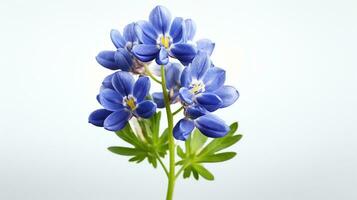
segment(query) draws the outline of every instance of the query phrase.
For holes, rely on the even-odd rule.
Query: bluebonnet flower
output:
[[[132,23],[125,26],[122,36],[118,30],[111,30],[110,35],[112,41],[114,45],[117,49],[116,51],[110,51],[108,50],[100,52],[96,57],[97,62],[106,68],[113,70],[118,70],[127,71],[139,74],[142,74],[144,71],[144,67],[145,63],[142,62],[135,58],[131,52],[134,45],[138,44],[139,42],[135,32],[135,23]]]
[[[162,6],[156,6],[151,12],[149,16],[149,21],[141,21],[137,22],[136,33],[142,44],[136,45],[133,48],[133,54],[140,60],[144,62],[155,60],[160,65],[166,65],[169,61],[169,56],[176,58],[185,65],[191,62],[196,53],[196,49],[194,45],[187,43],[188,37],[193,37],[195,30],[195,26],[190,26],[190,34],[187,38],[186,23],[181,17],[177,17],[172,20],[171,14],[169,10]]]
[[[107,77],[103,82],[98,99],[99,103],[105,108],[94,111],[89,117],[89,122],[97,126],[104,126],[105,129],[112,131],[118,131],[125,127],[125,126],[132,117],[150,118],[156,111],[156,104],[149,100],[145,100],[146,95],[147,96],[150,89],[150,81],[148,77],[144,76],[140,76],[136,82],[133,77],[129,72],[119,71]]]
[[[196,42],[198,52],[203,52],[207,53],[210,57],[211,56],[213,51],[215,47],[215,43],[208,39],[201,39]]]
[[[181,87],[180,80],[181,75],[183,68],[179,63],[168,63],[165,67],[165,71],[166,87],[168,91],[170,101],[171,105],[179,101],[178,92]],[[157,105],[158,108],[163,108],[165,107],[163,93],[161,92],[154,92],[152,95],[154,101]]]
[[[220,68],[212,66],[208,53],[204,52],[199,52],[191,64],[184,69],[181,75],[181,84],[182,86],[179,91],[180,98],[185,107],[185,113],[184,111],[185,118],[181,119],[174,127],[174,138],[181,140],[186,140],[189,135],[196,126],[205,136],[216,138],[217,137],[223,137],[228,132],[229,128],[224,122],[216,116],[210,113],[220,108],[223,108],[231,105],[238,99],[239,95],[238,91],[233,86],[224,86],[225,78],[225,71]]]

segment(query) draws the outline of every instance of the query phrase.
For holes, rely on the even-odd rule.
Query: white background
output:
[[[125,24],[138,19],[146,19],[151,9],[158,4],[166,5],[174,15],[194,18],[198,27],[197,38],[207,37],[217,42],[213,57],[214,63],[228,71],[227,83],[237,87],[242,95],[235,105],[218,113],[223,118],[230,123],[239,120],[243,140],[231,149],[239,153],[235,159],[219,165],[206,165],[215,173],[216,181],[178,180],[175,195],[178,200],[204,199],[245,200],[336,200],[357,200],[357,138],[356,134],[357,90],[356,50],[357,40],[357,2],[352,0],[298,0],[205,1],[201,0],[149,1],[132,0],[128,1],[90,1],[0,0],[0,92],[0,199],[7,200],[73,200],[163,199],[166,191],[166,180],[162,171],[153,169],[148,165],[136,165],[127,162],[127,158],[115,155],[105,150],[109,146],[123,143],[111,133],[86,123],[89,113],[99,107],[95,99],[101,81],[110,71],[99,66],[94,58],[99,51],[113,48],[108,34],[111,28],[122,29]]]

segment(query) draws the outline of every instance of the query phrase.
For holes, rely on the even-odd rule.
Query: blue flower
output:
[[[195,127],[199,129],[201,133],[207,136],[207,137],[216,138],[222,137],[226,135],[230,129],[229,127],[223,120],[212,114],[207,112],[204,108],[200,107],[192,106],[188,106],[185,111],[185,115],[188,112],[192,112],[191,114],[197,115],[200,117],[194,118],[186,117],[180,120],[175,126],[173,130],[173,134],[176,139],[180,140],[185,141],[191,133]]]
[[[183,68],[179,63],[168,63],[165,67],[165,71],[166,87],[168,91],[170,101],[171,105],[179,101],[178,92],[181,87],[180,80],[181,75]],[[157,105],[158,108],[163,108],[165,107],[163,93],[161,92],[154,92],[152,95],[154,101]]]
[[[145,100],[146,95],[147,96],[150,89],[150,81],[148,77],[144,76],[139,77],[136,83],[133,77],[129,72],[119,71],[109,76],[103,81],[98,100],[104,109],[97,110],[92,113],[89,118],[89,122],[97,126],[104,126],[105,129],[112,131],[118,131],[125,127],[125,126],[132,117],[150,118],[156,111],[156,104],[149,100]]]
[[[97,62],[106,68],[113,70],[118,70],[127,71],[139,74],[142,74],[144,71],[144,67],[145,63],[142,62],[135,58],[131,52],[134,45],[138,44],[138,39],[135,32],[135,23],[131,23],[124,27],[123,35],[117,30],[111,30],[110,36],[113,43],[117,50],[115,51],[105,50],[107,51],[101,51],[96,57]]]
[[[201,106],[210,112],[212,112],[220,108],[226,107],[234,103],[238,99],[239,95],[237,90],[230,86],[224,86],[225,78],[225,71],[218,67],[212,67],[210,59],[207,53],[199,52],[190,65],[183,70],[181,77],[181,83],[182,87],[179,91],[179,95],[181,100],[184,105],[191,105],[196,104]]]
[[[143,62],[151,61],[155,59],[158,65],[166,65],[169,61],[169,56],[176,58],[183,64],[186,65],[192,61],[196,53],[196,49],[194,45],[187,43],[187,39],[193,38],[195,31],[195,26],[179,17],[172,19],[170,11],[166,8],[162,6],[156,6],[151,12],[149,16],[149,21],[141,21],[137,22],[136,33],[139,39],[142,44],[135,45],[133,48],[133,53],[137,58]],[[190,30],[186,30],[186,24],[188,25]]]

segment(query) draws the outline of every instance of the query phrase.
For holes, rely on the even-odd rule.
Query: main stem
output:
[[[168,132],[169,152],[169,161],[170,159],[169,165],[168,186],[166,200],[171,200],[173,199],[173,195],[175,183],[175,147],[173,135],[173,116],[171,111],[170,102],[169,96],[166,88],[165,71],[164,65],[161,65],[161,76],[162,80],[161,82],[164,99],[166,110],[168,126]]]

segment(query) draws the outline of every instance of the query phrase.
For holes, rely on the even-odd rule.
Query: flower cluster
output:
[[[195,127],[203,134],[209,137],[216,138],[225,136],[229,130],[229,126],[221,119],[212,113],[217,110],[231,105],[239,98],[239,94],[235,87],[224,85],[226,73],[224,69],[213,65],[210,57],[216,45],[210,39],[202,39],[194,42],[196,26],[193,20],[179,17],[172,18],[170,11],[162,6],[157,6],[151,12],[148,20],[143,20],[128,24],[123,31],[123,36],[118,30],[111,30],[110,36],[116,50],[100,52],[96,58],[97,62],[104,67],[113,70],[119,70],[105,78],[100,89],[97,100],[104,108],[92,112],[89,117],[89,122],[111,131],[122,130],[132,117],[140,118],[149,118],[156,113],[156,109],[166,107],[179,102],[182,106],[184,117],[177,122],[173,129],[173,136],[179,140],[186,140]],[[160,83],[151,72],[149,66],[153,61],[162,68],[166,77],[160,77],[166,80],[165,91],[150,93],[150,77]],[[166,95],[169,101],[165,101],[165,93]]]

